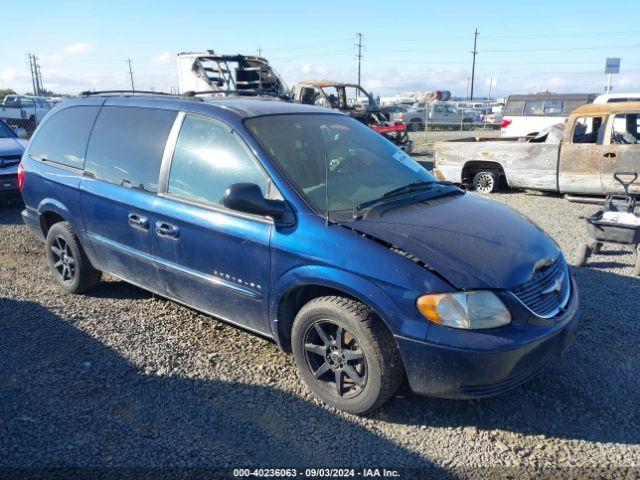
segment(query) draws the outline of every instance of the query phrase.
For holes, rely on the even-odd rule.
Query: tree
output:
[[[4,98],[8,95],[15,95],[16,93],[13,89],[7,88],[9,89],[0,89],[0,99],[4,100]]]

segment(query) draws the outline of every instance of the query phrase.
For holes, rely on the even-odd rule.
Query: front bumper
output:
[[[575,337],[580,318],[577,289],[574,282],[572,297],[564,313],[549,327],[527,325],[525,329],[529,335],[514,348],[473,350],[449,345],[445,346],[396,336],[411,389],[418,394],[447,398],[475,398],[496,395],[520,385],[535,375],[556,355],[561,355]]]
[[[17,173],[12,172],[10,173],[0,170],[0,195],[10,195],[19,193],[18,184],[18,180]]]

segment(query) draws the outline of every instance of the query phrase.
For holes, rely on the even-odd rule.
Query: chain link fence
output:
[[[51,105],[43,99],[38,97],[29,97],[14,95],[7,95],[4,100],[0,105],[0,119],[17,133],[22,138],[30,138],[39,123],[51,108]]]

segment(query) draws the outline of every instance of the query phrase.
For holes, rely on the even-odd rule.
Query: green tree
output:
[[[13,89],[7,88],[5,89],[0,89],[0,99],[3,100],[8,95],[15,95],[16,93]]]

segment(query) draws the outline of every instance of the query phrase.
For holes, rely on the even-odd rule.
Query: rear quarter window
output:
[[[50,162],[81,169],[84,167],[87,142],[94,122],[99,110],[98,106],[75,106],[58,111],[44,123],[30,143],[29,150],[30,155],[46,160]]]
[[[123,186],[141,189],[153,193],[157,192],[160,167],[167,138],[177,115],[177,111],[148,108],[104,106],[97,118],[87,151],[86,171],[93,174],[97,179]]]
[[[504,111],[503,115],[514,116],[521,116],[523,112],[525,102],[522,100],[508,100],[507,104]]]

